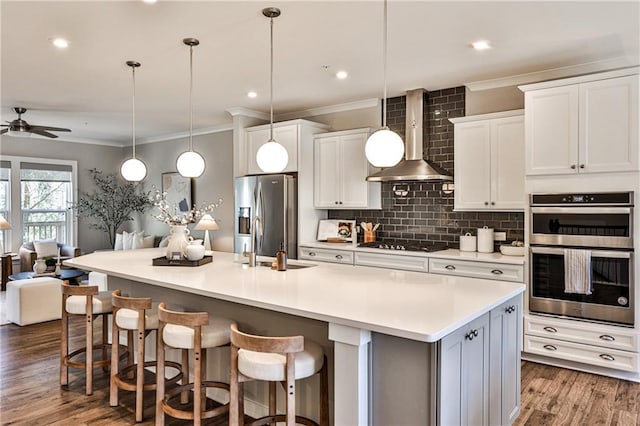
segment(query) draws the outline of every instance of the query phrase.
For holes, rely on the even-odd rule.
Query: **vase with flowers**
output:
[[[167,193],[156,189],[152,197],[153,206],[158,209],[158,214],[152,215],[156,219],[171,226],[169,233],[166,254],[166,258],[170,260],[181,259],[186,256],[186,248],[193,239],[187,226],[189,224],[197,222],[204,214],[210,214],[221,205],[223,200],[219,199],[216,203],[204,204],[198,206],[194,205],[191,209],[185,212],[180,210],[178,205],[171,205],[167,200]]]

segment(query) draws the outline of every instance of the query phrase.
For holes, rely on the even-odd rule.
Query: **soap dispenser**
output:
[[[277,270],[280,271],[286,271],[287,267],[287,254],[284,248],[284,242],[282,242],[280,246],[280,250],[278,251],[276,255],[277,265]]]

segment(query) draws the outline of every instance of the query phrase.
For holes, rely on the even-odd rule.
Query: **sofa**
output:
[[[33,266],[37,258],[37,254],[33,242],[23,244],[20,248],[19,252],[21,271],[29,271],[33,270]],[[80,248],[75,247],[57,242],[57,246],[60,250],[61,259],[67,259],[80,256],[81,252]]]

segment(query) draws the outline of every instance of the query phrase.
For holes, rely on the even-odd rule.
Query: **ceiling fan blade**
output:
[[[33,125],[34,126],[30,126],[31,131],[35,130],[34,129],[38,130],[47,131],[58,131],[71,132],[71,130],[66,128],[53,127],[49,126],[45,126]]]
[[[36,128],[34,130],[34,126],[33,126],[28,130],[32,133],[51,138],[57,138],[58,136],[45,130]]]
[[[0,134],[4,134],[8,132],[10,130],[8,129],[2,129],[1,131],[0,129]]]
[[[10,124],[1,124],[0,127],[10,127]]]

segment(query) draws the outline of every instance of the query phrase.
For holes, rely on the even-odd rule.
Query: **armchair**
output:
[[[19,253],[21,265],[21,271],[32,271],[37,255],[33,242],[29,242],[22,245],[19,250]],[[57,245],[60,250],[60,256],[64,259],[80,256],[81,254],[80,248],[75,247],[57,242]]]

